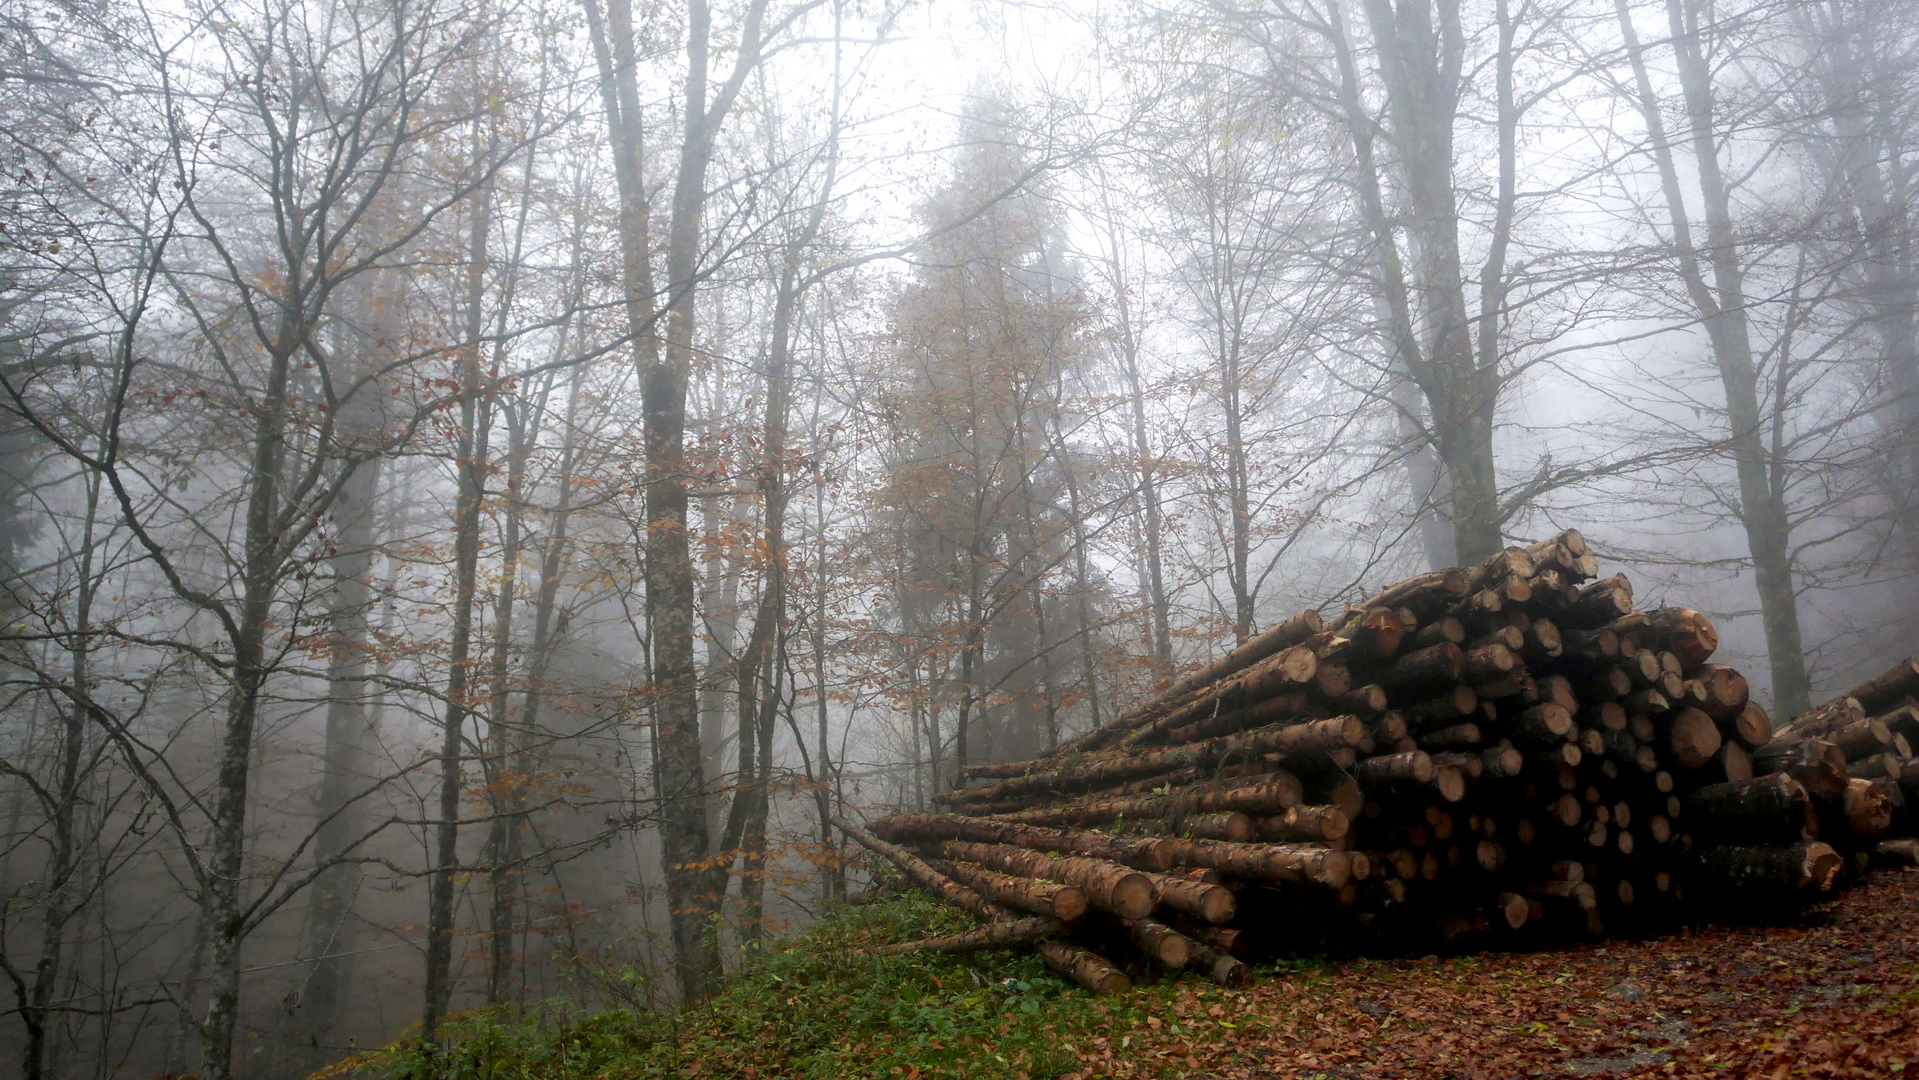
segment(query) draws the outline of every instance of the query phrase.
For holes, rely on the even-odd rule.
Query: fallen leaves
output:
[[[1198,1041],[1152,1015],[1130,1029],[1131,1047],[1119,1055],[1083,1055],[1078,1068],[1083,1077],[1452,1077],[1458,1080],[1542,1076],[1670,1077],[1791,1076],[1880,1079],[1917,1072],[1907,1064],[1919,1061],[1919,871],[1879,871],[1865,885],[1844,895],[1826,917],[1791,926],[1705,927],[1651,939],[1539,952],[1326,965],[1311,978],[1263,972],[1259,983],[1233,997],[1240,1029],[1214,1030]],[[1191,1016],[1208,985],[1187,979],[1162,1013]]]

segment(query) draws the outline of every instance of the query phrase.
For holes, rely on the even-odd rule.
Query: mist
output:
[[[1919,6],[1894,0],[1109,0],[1032,5],[881,0],[7,0],[0,15],[0,921],[0,1072],[27,1077],[298,1077],[476,1012],[557,1025],[607,1009],[672,1012],[860,889],[865,875],[831,819],[927,806],[968,764],[1036,758],[1300,609],[1574,528],[1639,583],[1642,607],[1669,593],[1711,616],[1758,701],[1783,721],[1911,651],[1919,576]]]

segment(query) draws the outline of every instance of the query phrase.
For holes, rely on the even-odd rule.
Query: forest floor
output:
[[[916,893],[843,913],[772,949],[706,1005],[671,1017],[612,1010],[559,1028],[534,1029],[475,1014],[460,1019],[459,1043],[430,1070],[436,1076],[493,1080],[680,1077],[906,1078],[1288,1078],[1338,1080],[1385,1077],[1485,1080],[1510,1077],[1896,1077],[1919,1074],[1919,870],[1884,871],[1792,924],[1693,928],[1642,940],[1617,940],[1538,951],[1398,959],[1300,960],[1259,966],[1252,986],[1228,991],[1193,973],[1143,984],[1127,995],[1099,998],[1063,984],[1026,951],[962,956],[858,956],[857,946],[952,932],[965,917]],[[387,1051],[344,1066],[337,1073],[393,1077],[427,1073],[409,1053]]]
[[[1326,965],[1304,977],[1262,979],[1227,1003],[1202,1004],[1190,993],[1171,1000],[1171,1015],[1098,1037],[1082,1053],[1084,1076],[1496,1078],[1526,1076],[1896,1077],[1908,1070],[1919,1077],[1919,870],[1880,871],[1803,925],[1700,928],[1648,939],[1536,952]]]

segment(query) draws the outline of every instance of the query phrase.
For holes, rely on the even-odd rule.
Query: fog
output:
[[[1572,527],[1637,584],[1639,607],[1678,603],[1709,613],[1761,702],[1780,720],[1910,652],[1919,582],[1919,6],[1894,0],[1225,0],[1027,4],[806,0],[9,0],[0,6],[0,668],[0,1071],[27,1077],[293,1077],[484,1014],[556,1024],[604,1009],[673,1010],[845,899],[865,875],[829,820],[927,804],[966,764],[1036,757],[1278,620]]]

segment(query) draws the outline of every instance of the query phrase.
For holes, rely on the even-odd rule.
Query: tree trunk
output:
[[[1661,178],[1681,279],[1708,335],[1725,395],[1731,448],[1740,491],[1738,515],[1747,536],[1766,635],[1776,706],[1790,716],[1808,708],[1810,691],[1797,609],[1783,471],[1764,449],[1756,373],[1750,340],[1741,252],[1735,233],[1729,191],[1718,157],[1710,69],[1701,49],[1699,21],[1703,12],[1694,0],[1665,0],[1680,81],[1687,108],[1691,148],[1706,217],[1707,251],[1714,281],[1708,286],[1692,236],[1671,144],[1667,138],[1627,0],[1616,0],[1617,13],[1633,69],[1642,113]]]
[[[373,599],[370,578],[374,540],[374,505],[381,472],[376,463],[361,467],[340,492],[335,517],[340,529],[331,569],[335,578],[329,611],[332,639],[329,657],[325,744],[316,814],[321,821],[313,840],[314,863],[323,870],[310,887],[306,951],[315,961],[303,988],[302,1003],[316,1041],[326,1042],[340,1019],[343,990],[352,983],[354,962],[346,943],[352,935],[343,933],[362,876],[357,863],[336,862],[361,830],[362,816],[348,804],[371,771],[365,748],[370,726],[366,700],[377,691],[369,682],[369,609]],[[326,1064],[316,1053],[313,1067]]]

